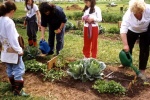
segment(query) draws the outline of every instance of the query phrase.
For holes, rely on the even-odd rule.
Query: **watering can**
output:
[[[138,75],[140,74],[140,72],[134,65],[133,67],[132,58],[132,54],[131,56],[130,52],[126,52],[123,50],[121,50],[119,54],[119,57],[122,65],[127,67],[131,67],[133,69],[137,76]]]

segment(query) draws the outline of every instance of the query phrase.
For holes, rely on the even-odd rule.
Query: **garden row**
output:
[[[113,80],[109,81],[103,80],[103,72],[106,67],[106,66],[103,62],[99,62],[99,61],[95,59],[79,60],[71,62],[67,62],[64,57],[62,52],[60,53],[54,66],[49,70],[47,68],[47,64],[45,64],[44,60],[47,61],[47,59],[46,57],[41,59],[41,61],[38,55],[40,52],[36,47],[29,47],[25,49],[25,54],[23,57],[25,63],[26,69],[26,71],[35,72],[33,73],[38,73],[38,75],[40,75],[44,82],[45,81],[60,81],[64,79],[66,78],[64,77],[69,77],[69,76],[75,79],[76,80],[80,80],[84,82],[89,81],[95,81],[95,82],[92,86],[92,88],[96,90],[100,93],[108,93],[118,95],[125,95],[126,91],[126,90],[121,84],[114,81]]]
[[[71,14],[69,14],[67,15],[68,21],[66,24],[66,31],[71,30],[76,30],[74,33],[74,34],[81,35],[83,34],[82,29],[83,31],[83,21],[82,23],[81,18],[83,14],[82,12],[75,12]],[[121,14],[123,13],[117,14],[105,12],[102,12],[102,19],[103,17],[102,23],[116,23],[121,20],[123,15]],[[105,29],[107,28],[103,27],[100,23],[99,25],[100,29],[99,28],[99,33],[105,33],[105,32],[109,33],[118,34],[119,32],[119,28],[117,27],[113,27],[115,26]],[[26,28],[24,27],[23,24],[25,17],[20,17],[22,18],[15,18],[13,19],[16,24],[16,26],[24,29]],[[71,20],[75,20],[77,22],[71,22]]]

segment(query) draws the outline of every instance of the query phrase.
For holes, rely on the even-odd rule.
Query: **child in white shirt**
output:
[[[24,63],[22,59],[23,51],[19,44],[18,39],[19,34],[18,33],[16,29],[15,25],[12,19],[13,15],[17,8],[14,2],[8,1],[7,1],[2,5],[0,5],[0,42],[2,43],[1,54],[1,61],[5,63],[6,63],[7,69],[6,71],[10,81],[12,87],[12,91],[13,91],[15,96],[29,96],[22,90],[24,82],[23,77],[22,77],[25,72],[25,68]]]
[[[90,58],[91,55],[93,57],[91,58],[96,58],[97,56],[97,44],[98,40],[97,42],[99,31],[98,22],[102,21],[101,10],[99,7],[95,6],[96,2],[95,0],[84,0],[85,6],[84,10],[83,8],[84,15],[82,16],[82,20],[84,20],[84,40],[83,53],[85,57],[86,58]]]

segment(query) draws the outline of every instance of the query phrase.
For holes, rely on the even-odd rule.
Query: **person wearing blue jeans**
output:
[[[18,39],[19,35],[16,29],[14,21],[13,22],[12,18],[17,8],[14,2],[10,1],[6,1],[3,5],[0,5],[0,41],[2,45],[1,54],[1,61],[6,64],[7,70],[6,70],[10,83],[11,83],[12,91],[13,92],[15,96],[29,96],[29,95],[25,93],[22,89],[24,85],[24,81],[23,76],[25,72],[25,68],[24,63],[22,59],[23,54],[23,50],[19,44]]]
[[[57,40],[56,49],[57,50],[56,53],[58,55],[60,50],[63,48],[64,42],[64,37],[65,29],[64,27],[60,33],[55,35],[55,32],[54,31],[50,29],[49,32],[50,33],[48,41],[51,51],[50,50],[49,54],[53,53],[54,49],[54,48],[55,40],[54,42],[55,38],[56,35],[56,42]]]
[[[41,15],[41,31],[42,35],[41,39],[44,40],[44,36],[47,25],[49,28],[49,35],[48,42],[51,50],[50,51],[48,54],[53,54],[54,52],[54,47],[55,35],[56,37],[56,42],[57,40],[56,47],[56,55],[58,55],[60,51],[61,50],[63,49],[64,41],[65,25],[65,24],[67,21],[66,15],[65,14],[62,8],[53,4],[49,4],[48,2],[42,2],[39,7],[39,8]]]

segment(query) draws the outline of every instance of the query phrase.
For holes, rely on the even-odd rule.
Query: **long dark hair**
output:
[[[84,0],[85,2],[88,1],[91,3],[89,14],[93,13],[94,12],[95,12],[94,6],[96,5],[96,1],[94,0]],[[83,12],[85,12],[85,10],[89,9],[87,8],[89,7],[85,5],[84,10],[83,8]]]
[[[14,2],[10,1],[6,1],[4,4],[0,5],[0,16],[3,16],[10,12],[12,10],[16,11],[17,8]]]
[[[28,11],[30,9],[26,6],[29,4],[27,4],[29,0],[25,0],[25,5]],[[33,8],[33,5],[34,1],[32,0],[31,8]]]
[[[56,6],[53,4],[51,4],[47,2],[42,2],[39,6],[39,10],[41,14],[42,15],[49,11],[50,11],[50,14],[54,14],[56,9]]]

